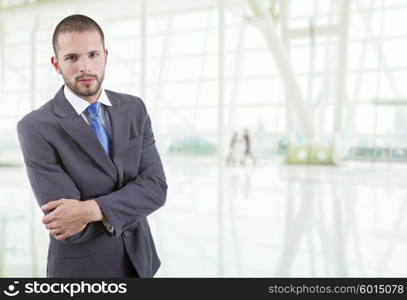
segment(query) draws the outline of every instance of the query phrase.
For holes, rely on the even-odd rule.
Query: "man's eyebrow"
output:
[[[74,53],[70,53],[68,54],[67,54],[63,56],[64,58],[70,56],[75,55],[73,56],[78,55]]]
[[[99,50],[92,50],[88,52],[88,54],[93,53],[101,53],[101,51]],[[65,58],[73,55],[75,56],[79,55],[75,53],[70,53],[63,56]]]

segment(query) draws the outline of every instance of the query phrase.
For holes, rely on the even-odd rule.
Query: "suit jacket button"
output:
[[[129,234],[129,232],[128,231],[124,231],[124,235],[126,238]]]

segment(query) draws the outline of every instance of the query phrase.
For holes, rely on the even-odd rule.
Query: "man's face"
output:
[[[58,73],[62,74],[65,84],[76,94],[85,98],[97,97],[104,79],[105,68],[108,53],[107,49],[103,49],[101,38],[97,31],[87,31],[83,32],[71,32],[59,34],[57,44],[57,58],[52,57],[51,61]]]

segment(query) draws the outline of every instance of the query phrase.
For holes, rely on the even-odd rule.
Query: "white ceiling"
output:
[[[6,31],[19,29],[24,30],[34,28],[40,29],[46,28],[55,27],[60,20],[70,14],[76,13],[80,13],[88,15],[97,21],[123,18],[140,17],[142,9],[141,0],[63,0],[45,0],[16,7],[4,8],[0,9],[0,22],[2,22]],[[148,15],[154,15],[172,12],[174,13],[184,11],[218,7],[220,0],[146,0],[146,11]],[[244,0],[225,0],[225,6],[234,5],[238,3],[244,2]]]

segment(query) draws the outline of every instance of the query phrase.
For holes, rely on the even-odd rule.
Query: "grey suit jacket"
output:
[[[106,108],[110,118],[112,127],[112,143],[113,159],[109,158],[91,128],[75,111],[66,99],[61,86],[55,97],[38,109],[31,112],[18,122],[17,129],[28,177],[37,201],[40,206],[50,201],[65,198],[85,200],[94,199],[115,230],[113,234],[107,231],[102,222],[90,222],[84,230],[62,241],[58,241],[51,234],[48,254],[47,277],[125,277],[130,267],[134,266],[140,277],[153,277],[161,264],[157,254],[147,219],[148,215],[164,205],[166,200],[167,188],[166,180],[160,157],[156,148],[150,119],[143,101],[137,97],[105,90],[113,106]]]

